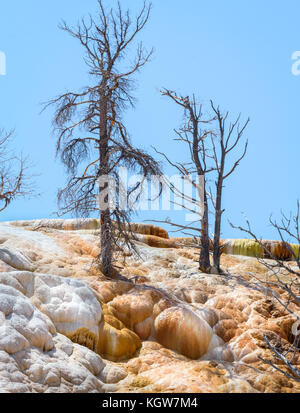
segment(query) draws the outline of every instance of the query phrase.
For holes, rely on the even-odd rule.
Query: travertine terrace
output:
[[[165,230],[145,225],[135,225],[138,255],[124,250],[116,253],[118,272],[115,278],[107,279],[98,270],[99,237],[97,220],[42,220],[0,224],[0,391],[5,392],[266,392],[299,392],[300,386],[260,360],[259,356],[269,361],[273,356],[262,338],[265,331],[275,340],[280,336],[282,347],[291,342],[291,327],[295,321],[292,315],[285,313],[277,303],[267,299],[258,281],[266,276],[266,269],[253,257],[223,254],[222,265],[229,274],[220,276],[203,274],[198,269],[196,249],[182,246],[178,239],[170,239]]]

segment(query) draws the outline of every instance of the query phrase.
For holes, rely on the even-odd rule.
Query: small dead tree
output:
[[[27,170],[29,166],[26,158],[17,156],[10,150],[9,145],[13,137],[13,131],[7,134],[4,130],[0,130],[0,212],[4,211],[11,203],[15,199],[22,197],[33,195],[32,185],[30,182],[30,178],[27,174]]]
[[[70,177],[65,188],[59,191],[58,200],[61,215],[69,212],[86,217],[98,209],[96,204],[97,196],[108,189],[108,183],[104,182],[99,188],[97,183],[101,177],[113,177],[116,183],[119,184],[118,167],[124,166],[141,174],[145,179],[151,175],[159,175],[160,171],[158,163],[144,151],[132,146],[127,129],[122,120],[122,114],[127,107],[134,107],[134,99],[131,93],[135,86],[134,76],[150,59],[152,51],[147,52],[140,42],[136,47],[136,56],[134,62],[126,67],[126,57],[138,34],[142,31],[149,19],[151,6],[145,3],[137,17],[133,19],[128,11],[123,11],[119,1],[115,10],[105,10],[102,0],[98,0],[99,10],[99,18],[82,19],[76,28],[71,28],[64,21],[61,28],[80,42],[85,51],[85,58],[93,83],[78,92],[67,92],[46,104],[56,106],[54,125],[57,135],[57,151]],[[130,220],[130,212],[120,209],[117,204],[113,209],[109,208],[100,211],[100,224],[101,248],[100,259],[101,269],[105,275],[111,275],[113,267],[113,250],[121,237],[131,248],[132,244],[127,230]],[[126,194],[128,196],[143,186],[139,183],[133,188],[129,188]]]
[[[207,150],[206,143],[210,136],[211,132],[200,128],[204,124],[209,124],[212,120],[204,120],[202,112],[202,107],[197,104],[194,95],[192,98],[179,95],[174,91],[163,89],[161,92],[162,96],[167,96],[178,105],[183,108],[184,114],[184,124],[179,130],[175,130],[177,137],[175,141],[183,142],[188,146],[190,154],[191,162],[187,163],[173,163],[166,155],[161,153],[168,162],[170,164],[178,170],[183,179],[188,179],[198,191],[199,187],[196,183],[191,180],[191,176],[194,174],[201,178],[202,190],[202,197],[199,193],[202,208],[199,217],[200,224],[199,228],[190,225],[181,225],[167,221],[168,224],[175,226],[182,230],[196,231],[200,233],[200,246],[199,266],[200,270],[209,274],[211,267],[210,263],[209,240],[209,231],[208,202],[206,186],[207,176],[214,169],[207,166]],[[170,186],[171,190],[179,196],[190,205],[200,201],[179,191],[174,186]],[[197,212],[197,208],[189,210],[193,213]],[[183,205],[187,209],[189,208]]]
[[[235,121],[227,126],[228,111],[224,116],[220,109],[210,102],[210,107],[212,114],[208,120],[204,120],[202,113],[202,106],[197,104],[195,98],[190,99],[189,97],[179,96],[176,92],[165,89],[161,91],[162,96],[167,96],[184,109],[185,121],[183,126],[180,130],[175,130],[177,137],[176,141],[184,142],[189,148],[191,162],[187,164],[179,163],[172,163],[165,154],[162,154],[169,164],[176,168],[184,179],[189,179],[189,176],[195,173],[200,177],[202,177],[203,189],[202,211],[200,231],[200,246],[201,250],[199,259],[200,269],[205,272],[221,272],[220,264],[221,250],[220,242],[222,215],[225,211],[222,208],[222,203],[224,183],[236,169],[241,161],[245,156],[247,151],[248,141],[245,144],[244,148],[240,157],[228,168],[227,163],[228,158],[238,146],[242,138],[244,132],[249,122],[249,119],[240,127],[239,123],[240,115]],[[214,208],[214,230],[212,246],[213,248],[213,268],[211,268],[209,257],[210,240],[209,233],[209,209],[208,200],[210,199]],[[216,189],[215,194],[208,190],[209,174],[214,174]],[[181,229],[197,231],[196,227],[178,225],[168,221],[168,223]],[[198,201],[182,193],[181,197],[189,203],[196,204]],[[199,127],[205,124],[205,130]],[[171,188],[175,193],[175,188]],[[216,127],[212,126],[216,123]]]
[[[246,219],[246,227],[236,226],[231,223],[232,227],[245,233],[257,242],[260,246],[264,256],[268,258],[257,258],[259,262],[263,264],[268,271],[268,275],[266,281],[257,279],[258,283],[265,289],[267,299],[271,298],[277,302],[287,314],[291,314],[295,321],[291,329],[290,334],[292,343],[285,349],[281,344],[280,339],[276,341],[269,338],[267,333],[264,334],[264,338],[267,345],[274,355],[274,361],[262,360],[291,379],[300,382],[300,367],[299,369],[300,355],[300,203],[297,201],[296,213],[286,216],[283,212],[280,222],[275,221],[271,216],[269,220],[271,225],[277,232],[281,241],[280,247],[289,252],[290,261],[279,259],[274,254],[268,244],[255,235],[247,218]]]
[[[222,207],[223,191],[225,181],[231,176],[247,153],[248,141],[244,144],[243,151],[236,161],[228,168],[227,165],[227,159],[238,146],[242,138],[244,132],[247,127],[250,120],[248,117],[247,121],[241,126],[239,124],[240,114],[235,121],[227,126],[227,121],[229,112],[223,114],[219,107],[215,107],[213,101],[210,101],[211,108],[215,116],[215,120],[217,124],[216,129],[211,135],[212,152],[211,156],[215,164],[216,176],[215,185],[216,187],[215,196],[210,195],[211,200],[215,211],[214,234],[213,239],[213,271],[217,273],[221,272],[220,264],[221,250],[220,240],[221,236],[221,226],[222,216],[225,211]]]

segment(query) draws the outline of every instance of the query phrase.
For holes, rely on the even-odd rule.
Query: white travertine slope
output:
[[[41,292],[42,288],[41,276],[32,277],[30,273],[10,273],[0,275],[0,391],[12,393],[25,392],[97,392],[112,391],[114,387],[103,383],[101,379],[101,372],[106,366],[99,356],[87,348],[73,343],[66,337],[58,333],[53,323],[48,316],[44,314],[35,307],[31,301],[35,291],[38,297]],[[57,281],[53,276],[53,285],[57,285]],[[47,296],[47,287],[43,290]],[[49,286],[49,278],[45,284]],[[25,295],[31,296],[31,300]],[[52,294],[52,305],[54,299]]]
[[[0,273],[0,285],[11,286],[22,294],[30,299],[31,303],[51,320],[58,332],[70,338],[80,344],[83,344],[92,349],[96,348],[98,337],[98,331],[99,325],[102,319],[102,310],[95,293],[82,281],[49,275],[34,274],[29,272],[14,272],[10,273]]]

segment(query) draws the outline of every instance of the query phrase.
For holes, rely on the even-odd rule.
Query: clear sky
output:
[[[153,145],[175,159],[181,160],[186,156],[179,145],[172,141],[174,128],[180,125],[183,117],[177,107],[157,93],[159,88],[164,87],[177,90],[183,94],[195,94],[204,105],[211,99],[235,116],[240,112],[245,118],[250,116],[251,122],[247,132],[249,143],[248,155],[227,183],[224,200],[226,211],[223,230],[223,237],[240,237],[239,233],[228,226],[227,218],[239,225],[243,222],[242,212],[246,213],[260,237],[271,238],[275,236],[267,223],[270,212],[279,215],[281,209],[288,212],[293,209],[300,195],[299,178],[299,151],[300,77],[291,73],[293,51],[300,50],[299,22],[300,4],[298,0],[279,1],[275,0],[213,0],[153,0],[153,10],[150,22],[141,37],[146,46],[155,48],[153,59],[138,77],[137,101],[136,109],[126,114],[127,125],[134,142],[146,148]],[[7,56],[7,76],[0,76],[0,126],[8,129],[15,128],[17,134],[15,144],[17,150],[28,154],[35,165],[37,187],[42,196],[31,200],[19,200],[1,214],[0,220],[47,218],[56,210],[56,190],[65,183],[65,174],[59,160],[55,160],[55,139],[52,134],[51,111],[41,114],[41,103],[69,89],[75,91],[88,83],[81,45],[56,27],[62,18],[73,24],[81,17],[97,10],[97,0],[45,0],[1,0],[0,48]],[[167,212],[153,213],[148,212],[136,217],[138,221],[151,218],[160,219],[168,215],[179,222],[183,214]],[[129,6],[134,10],[141,6],[142,0],[120,0],[123,7]],[[106,0],[107,6],[113,2]]]

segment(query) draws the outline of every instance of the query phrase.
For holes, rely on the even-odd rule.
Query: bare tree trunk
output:
[[[101,248],[100,257],[101,269],[103,273],[108,276],[111,275],[112,265],[112,256],[113,250],[112,252],[113,247],[112,242],[113,237],[112,230],[112,223],[109,210],[105,211],[101,211],[101,228],[100,232],[101,236]]]
[[[226,173],[225,170],[227,155],[238,145],[249,122],[249,118],[240,129],[239,124],[240,114],[234,123],[230,123],[227,131],[226,122],[229,112],[222,114],[219,107],[215,107],[211,100],[211,107],[216,116],[216,120],[218,125],[217,130],[211,137],[213,157],[217,173],[215,203],[212,196],[212,202],[214,206],[215,212],[214,237],[213,242],[213,272],[219,274],[222,272],[220,265],[221,251],[220,241],[221,233],[222,216],[224,212],[222,208],[222,202],[224,181],[233,173],[246,154],[248,145],[248,141],[246,141],[242,154],[234,163],[230,170]]]
[[[198,176],[203,176],[204,180],[204,194],[203,207],[204,209],[201,224],[201,249],[199,259],[199,268],[202,272],[209,273],[211,268],[210,263],[209,238],[209,225],[208,208],[208,204],[206,188],[206,179],[204,167],[202,167],[201,162],[199,156],[199,121],[196,117],[191,105],[188,107],[193,124],[193,159],[197,170]],[[201,155],[205,157],[205,154]]]
[[[203,216],[201,224],[201,249],[199,259],[199,268],[202,272],[209,273],[210,269],[210,265],[209,244],[209,234],[208,230],[209,226],[208,217],[208,208],[207,195],[205,190],[204,193],[204,197],[203,208],[204,206]]]
[[[223,215],[222,206],[222,197],[223,181],[222,177],[224,173],[224,167],[222,163],[221,168],[221,172],[217,184],[216,202],[215,207],[215,224],[214,228],[213,251],[213,262],[214,272],[220,273],[220,266],[221,248],[220,243],[221,225],[222,213]]]
[[[214,241],[213,239],[213,263],[214,269],[218,274],[220,271],[220,263],[221,251],[220,242],[221,222],[222,210],[218,207],[218,209],[216,209],[215,216]]]
[[[192,228],[190,224],[183,226],[172,223],[168,220],[169,224],[186,230],[197,231],[200,235],[199,248],[200,246],[199,263],[199,268],[202,272],[209,273],[211,269],[210,260],[210,250],[208,204],[208,197],[206,185],[207,181],[207,175],[215,169],[209,168],[207,164],[206,154],[207,150],[206,141],[211,132],[200,128],[201,124],[209,124],[212,120],[206,120],[202,119],[202,107],[196,103],[195,95],[191,100],[189,96],[178,96],[174,90],[162,89],[161,94],[170,98],[177,104],[184,108],[185,123],[179,130],[175,130],[177,137],[176,141],[184,142],[188,146],[191,160],[190,164],[184,163],[172,163],[165,154],[162,154],[168,162],[179,171],[182,177],[189,177],[189,175],[197,173],[198,178],[202,177],[204,188],[202,211],[201,218],[199,215],[199,228]],[[182,198],[186,201],[196,204],[198,202],[193,198],[189,200],[185,194],[181,193]]]
[[[113,233],[112,222],[109,209],[101,210],[100,208],[100,228],[101,246],[100,257],[101,271],[107,276],[111,275],[113,255]],[[107,101],[104,95],[106,87],[106,79],[104,78],[101,86],[100,87],[100,92],[101,100],[99,105],[100,109],[100,143],[99,147],[100,157],[100,176],[107,176],[109,172],[109,158],[107,124]],[[105,183],[104,186],[99,188],[100,192],[106,189],[109,183]],[[110,200],[106,199],[104,200],[107,202]]]

